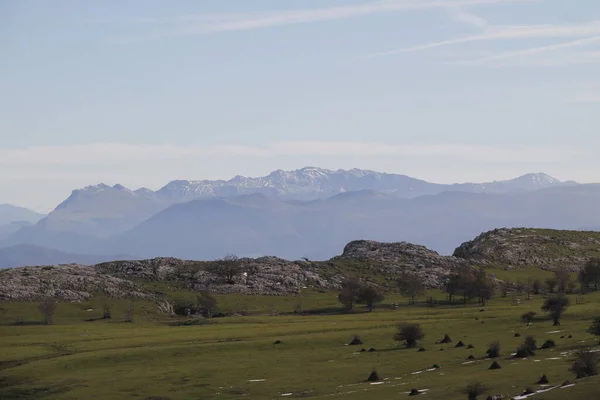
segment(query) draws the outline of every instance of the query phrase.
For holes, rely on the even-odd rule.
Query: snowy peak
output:
[[[545,187],[562,184],[563,182],[551,176],[544,173],[530,173],[519,177],[512,180],[514,182],[519,182],[528,183],[540,187]]]
[[[309,166],[290,171],[276,170],[263,177],[247,177],[238,175],[229,180],[173,180],[156,192],[145,188],[132,191],[121,185],[110,186],[101,184],[74,191],[72,195],[59,208],[78,198],[98,195],[105,196],[118,192],[120,196],[130,196],[156,200],[164,204],[172,204],[204,198],[219,197],[225,198],[242,195],[259,194],[269,197],[298,200],[311,200],[328,198],[343,193],[358,191],[374,191],[406,198],[437,194],[446,191],[461,191],[481,193],[503,193],[515,191],[526,191],[569,184],[543,173],[530,173],[510,180],[481,183],[469,183],[448,185],[431,183],[401,174],[383,173],[364,169],[332,170]]]

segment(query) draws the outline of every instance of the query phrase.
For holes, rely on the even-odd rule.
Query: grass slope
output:
[[[593,316],[600,315],[600,294],[586,294],[586,304],[570,306],[560,328],[554,328],[548,319],[537,320],[528,328],[520,323],[519,316],[530,309],[538,312],[543,300],[540,296],[513,308],[509,299],[494,298],[483,312],[474,305],[432,308],[404,306],[397,310],[382,308],[370,313],[298,316],[291,315],[269,316],[271,309],[289,313],[300,300],[305,308],[338,308],[334,294],[307,293],[301,297],[218,296],[223,311],[238,309],[241,305],[261,315],[215,319],[209,324],[194,326],[171,326],[155,314],[151,305],[136,302],[135,323],[122,323],[125,301],[115,301],[112,321],[82,322],[101,315],[101,303],[59,305],[53,326],[13,326],[16,319],[40,320],[34,303],[6,303],[0,315],[0,397],[4,399],[194,399],[232,399],[321,398],[332,396],[352,400],[402,398],[413,388],[428,389],[426,399],[466,399],[458,390],[473,380],[480,380],[492,388],[488,394],[518,395],[527,387],[539,388],[534,382],[544,373],[554,385],[575,377],[569,371],[569,356],[561,353],[598,344],[597,339],[584,332]],[[400,348],[392,339],[396,324],[402,321],[417,321],[427,334],[421,345],[428,351],[420,352]],[[576,386],[538,395],[533,399],[588,399],[600,395],[599,378],[576,380]],[[535,357],[523,360],[509,359],[527,334],[535,335],[539,344],[552,337],[559,346],[553,350],[540,350]],[[483,360],[487,346],[494,339],[502,344],[501,370],[488,371],[491,360]],[[385,383],[378,385],[364,383],[372,368],[376,368]],[[355,333],[361,336],[365,346],[345,346]],[[441,345],[433,344],[448,333],[455,343]],[[474,349],[453,348],[459,340],[474,345]],[[471,353],[478,359],[472,364],[464,364]],[[375,347],[376,352],[358,353],[361,348]],[[441,370],[427,371],[433,364],[440,364]],[[521,333],[522,338],[513,338],[515,332]],[[392,296],[388,301],[400,301]]]

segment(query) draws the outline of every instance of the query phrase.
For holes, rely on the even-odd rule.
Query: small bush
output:
[[[472,355],[470,355],[466,358],[469,360],[473,360],[476,358]]]
[[[274,343],[274,345],[278,345],[282,344],[281,340],[276,340]]]
[[[501,368],[500,364],[496,361],[494,361],[489,368],[490,370],[494,370],[501,369]]]
[[[406,341],[406,348],[412,348],[416,347],[418,341],[424,338],[424,334],[419,324],[413,323],[400,323],[397,330],[393,340],[400,341]]]
[[[536,313],[532,311],[529,311],[521,316],[521,320],[526,324],[529,325],[533,319],[535,317]]]
[[[461,341],[460,341],[454,346],[457,348],[463,347],[465,346],[463,342]]]
[[[363,343],[358,335],[355,335],[352,340],[349,344],[350,345],[362,345]]]
[[[474,346],[471,344],[470,343],[467,347],[467,349],[474,349]]]
[[[445,344],[453,342],[452,341],[452,340],[448,334],[445,334],[444,338],[440,341],[441,344]]]
[[[420,393],[418,389],[413,388],[409,393],[409,396],[413,396],[421,394]]]
[[[499,341],[495,341],[490,344],[488,349],[486,353],[490,358],[495,358],[500,357],[500,351],[501,349]]]
[[[525,344],[522,344],[517,350],[517,351],[514,357],[517,358],[525,358],[530,357],[535,355],[535,352]]]
[[[549,382],[547,376],[544,374],[537,382],[537,384],[548,384]]]
[[[571,371],[576,374],[576,378],[581,378],[598,375],[598,365],[600,361],[600,356],[598,353],[584,350],[576,353],[571,369]]]
[[[535,338],[532,336],[530,335],[526,337],[524,344],[529,348],[532,350],[538,350]]]
[[[381,379],[380,378],[376,370],[373,370],[367,379],[368,382],[377,382]]]
[[[425,352],[426,351],[425,348],[421,347],[422,348],[419,348],[418,352]]]
[[[515,333],[514,336],[516,338],[521,337],[520,333]]]
[[[541,349],[547,349],[554,348],[556,345],[554,340],[550,339],[548,340],[546,340],[540,348]]]
[[[371,348],[367,351],[370,352],[376,352],[376,349],[375,348]]]
[[[488,388],[484,386],[481,382],[474,382],[469,384],[463,389],[461,389],[461,393],[466,395],[468,399],[469,400],[477,400],[477,397],[484,394],[486,391],[487,393]]]

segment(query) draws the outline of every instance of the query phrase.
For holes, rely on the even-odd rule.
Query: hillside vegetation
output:
[[[473,240],[462,244],[452,253],[455,257],[464,259],[473,264],[494,266],[517,267],[540,267],[544,269],[554,269],[558,267],[566,267],[574,271],[579,269],[592,257],[600,257],[600,232],[542,229],[514,228],[516,229],[497,229],[483,233]]]

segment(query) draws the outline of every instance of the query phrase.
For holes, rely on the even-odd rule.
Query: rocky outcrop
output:
[[[392,279],[404,272],[414,274],[420,277],[427,287],[436,288],[441,288],[445,279],[453,270],[470,265],[464,260],[453,257],[442,256],[426,247],[405,242],[387,243],[363,240],[349,242],[345,247],[342,255],[334,258],[340,260],[347,259],[360,260],[372,264],[371,268],[377,273],[383,274]]]
[[[151,299],[156,296],[153,292],[132,281],[116,277],[106,274],[92,266],[74,265],[68,265],[37,267],[24,267],[0,270],[0,300],[37,301],[47,297],[51,297],[65,301],[85,301],[100,293],[117,298],[134,298]]]
[[[534,266],[550,270],[559,267],[566,267],[574,271],[580,269],[591,257],[600,255],[600,232],[539,229],[516,228],[512,229],[497,229],[483,233],[473,240],[462,244],[455,250],[453,255],[476,265],[491,265],[511,268]]]
[[[338,288],[343,276],[335,278],[319,273],[320,268],[312,263],[300,261],[293,262],[273,257],[263,257],[254,259],[239,259],[243,273],[236,276],[232,284],[205,270],[212,262],[189,261],[170,258],[160,258],[136,261],[118,261],[91,266],[77,265],[65,265],[38,267],[25,267],[0,270],[0,300],[37,301],[50,296],[65,301],[85,301],[98,294],[102,294],[117,298],[130,298],[161,299],[161,293],[147,289],[144,285],[149,282],[168,282],[174,287],[196,290],[209,290],[213,293],[224,294],[235,293],[261,295],[295,295],[305,288],[313,288],[319,290],[332,290]]]

